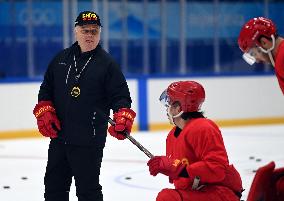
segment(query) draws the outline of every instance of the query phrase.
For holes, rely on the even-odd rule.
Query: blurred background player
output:
[[[253,65],[256,61],[257,63],[261,62],[270,64],[275,67],[275,71],[278,81],[280,87],[284,95],[284,43],[282,37],[278,36],[276,27],[275,23],[271,20],[267,18],[261,17],[256,17],[258,18],[253,18],[244,24],[241,30],[239,35],[238,40],[239,47],[243,53],[243,57],[248,64]]]
[[[84,11],[79,14],[75,22],[75,26],[74,30],[76,41],[73,45],[57,54],[50,63],[46,72],[38,94],[38,103],[35,107],[33,113],[37,119],[38,129],[42,135],[51,138],[48,154],[48,159],[44,181],[45,187],[45,192],[44,196],[46,201],[68,201],[70,188],[73,175],[76,183],[76,194],[79,201],[103,201],[102,189],[99,180],[100,170],[106,138],[107,130],[107,120],[96,114],[97,107],[108,116],[111,108],[114,112],[114,119],[116,126],[109,127],[109,131],[111,135],[121,140],[126,138],[120,132],[126,130],[131,133],[131,128],[136,115],[134,111],[130,109],[131,103],[131,98],[127,83],[119,67],[109,54],[99,45],[101,29],[101,24],[99,16],[95,13],[91,11]]]
[[[205,92],[202,85],[193,81],[181,81],[170,84],[160,97],[160,101],[167,107],[167,115],[170,121],[174,126],[167,136],[166,145],[166,156],[156,156],[148,161],[149,171],[151,175],[156,176],[159,172],[169,177],[169,182],[174,183],[175,189],[164,189],[157,195],[156,201],[206,201],[210,200],[219,201],[235,201],[240,200],[242,189],[242,182],[239,174],[233,165],[229,165],[228,158],[221,133],[217,125],[212,121],[204,117],[202,112],[200,112],[201,106],[205,99]]]

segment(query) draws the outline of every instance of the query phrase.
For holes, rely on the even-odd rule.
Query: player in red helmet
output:
[[[245,61],[251,65],[256,62],[260,63],[261,62],[270,64],[275,67],[275,72],[281,89],[284,95],[284,67],[283,69],[284,63],[284,41],[282,37],[278,36],[276,26],[273,21],[267,18],[261,17],[256,17],[258,18],[253,18],[244,24],[240,32],[238,39],[239,48],[242,50]]]
[[[242,182],[239,174],[233,165],[229,165],[227,153],[224,144],[221,133],[217,125],[212,121],[204,117],[201,111],[201,107],[205,99],[205,91],[202,85],[194,81],[181,81],[170,84],[160,97],[160,101],[166,106],[169,119],[174,126],[169,133],[166,140],[166,156],[156,156],[149,160],[147,164],[151,175],[155,176],[159,173],[168,176],[170,182],[174,184],[175,189],[163,189],[157,196],[156,201],[206,201],[210,200],[219,201],[239,201],[241,196],[242,188]]]

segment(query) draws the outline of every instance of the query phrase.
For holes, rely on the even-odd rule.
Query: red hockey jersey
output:
[[[278,81],[278,82],[283,94],[284,94],[284,39],[280,44],[278,48],[277,52],[275,56],[275,71]]]
[[[166,144],[166,154],[167,156],[181,161],[187,165],[188,178],[180,177],[176,180],[173,181],[176,189],[188,190],[192,190],[192,185],[195,177],[200,177],[200,185],[213,186],[217,189],[219,185],[223,192],[225,186],[228,191],[241,192],[242,190],[242,185],[240,176],[233,166],[229,164],[228,158],[221,133],[217,125],[211,120],[204,118],[197,118],[189,121],[177,136],[174,132],[179,128],[175,127],[168,133]]]

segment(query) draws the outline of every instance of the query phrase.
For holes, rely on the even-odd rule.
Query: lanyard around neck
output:
[[[85,64],[82,69],[78,74],[77,70],[78,71],[76,59],[74,54],[73,61],[74,59],[74,65],[76,74],[75,77],[76,81],[78,81],[80,77],[82,72],[83,72],[90,60],[91,60],[92,56],[91,55]],[[72,66],[72,64],[71,64],[68,70],[66,78],[66,83],[67,85],[67,81],[69,77],[70,70]]]
[[[74,58],[73,56],[74,60],[74,65],[76,73],[75,77],[76,81],[78,81],[80,77],[82,72],[83,72],[90,60],[91,60],[92,56],[89,57],[89,58],[79,73],[78,71],[76,59],[74,54]]]

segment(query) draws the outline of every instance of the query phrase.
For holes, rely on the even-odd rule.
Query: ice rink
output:
[[[103,187],[104,201],[154,201],[159,190],[165,187],[173,186],[167,182],[167,178],[161,174],[156,177],[149,176],[147,164],[148,157],[128,140],[120,141],[108,136],[101,171],[101,183]],[[0,201],[42,201],[44,189],[43,182],[44,173],[47,160],[47,152],[49,140],[44,138],[36,138],[32,139],[2,140],[0,142]],[[242,177],[245,190],[242,199],[246,200],[253,177],[257,168],[266,164],[271,161],[275,161],[277,167],[284,166],[284,125],[276,125],[274,126],[262,126],[227,128],[222,128],[224,141],[228,152],[230,163],[233,163],[240,173]],[[163,132],[133,133],[133,137],[155,155],[163,155],[165,151],[165,139],[167,132]],[[70,200],[73,201],[77,200],[75,193],[74,183],[70,193]]]

